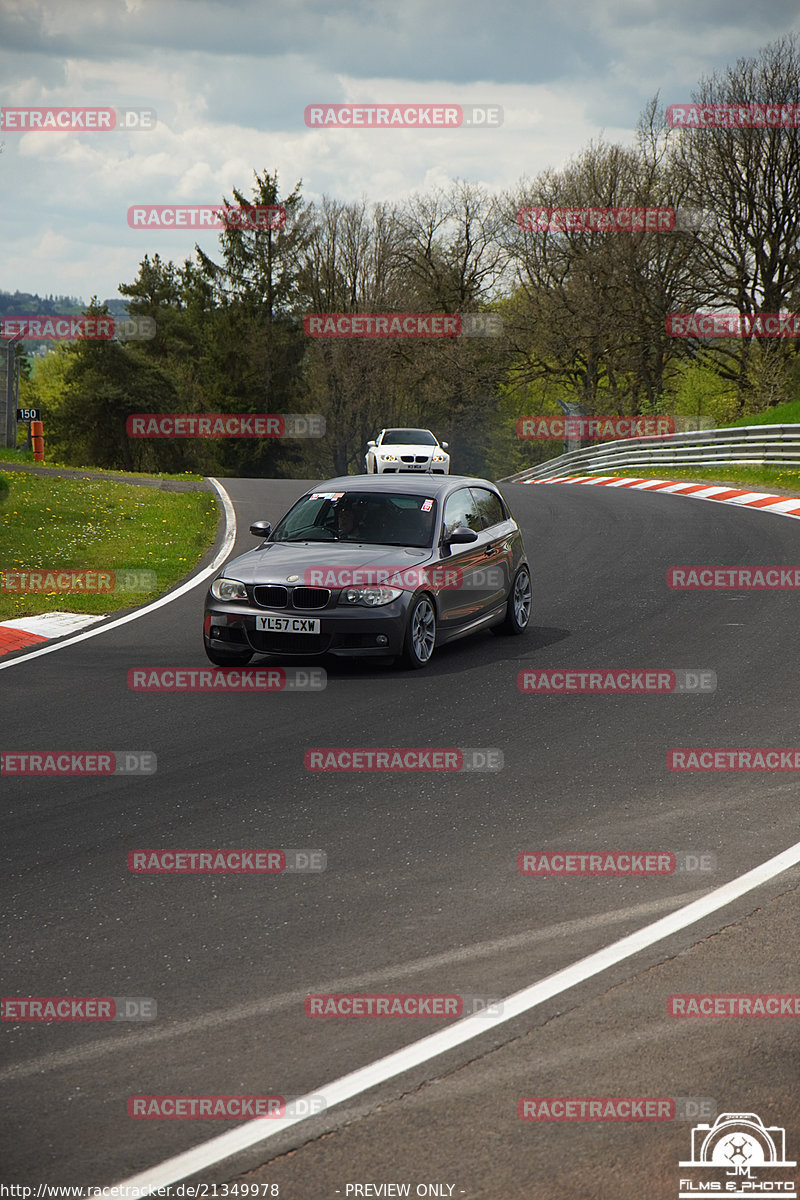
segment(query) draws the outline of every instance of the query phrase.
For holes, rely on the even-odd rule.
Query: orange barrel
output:
[[[31,438],[34,456],[34,460],[40,462],[44,461],[43,421],[31,421],[30,426]]]
[[[43,421],[30,421],[30,432],[32,437],[43,437]]]

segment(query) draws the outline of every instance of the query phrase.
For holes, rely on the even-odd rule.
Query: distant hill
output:
[[[13,293],[0,289],[0,316],[75,315],[83,312],[89,306],[87,302],[78,297],[49,295],[45,297],[39,295],[17,291]],[[112,315],[126,315],[128,306],[127,301],[118,297],[106,299],[102,302],[107,306]]]
[[[74,316],[83,313],[89,304],[78,297],[54,295],[45,296],[17,291],[13,293],[0,289],[0,317],[27,316]],[[126,317],[128,309],[128,301],[118,298],[111,298],[103,301],[111,315],[115,318]],[[27,353],[45,354],[55,343],[42,340],[25,340],[21,344],[25,346]]]
[[[72,315],[83,310],[83,303],[79,298],[73,297],[51,295],[46,297],[41,297],[37,294],[33,294],[17,291],[13,293],[0,289],[0,315],[4,316],[31,315],[54,315],[59,314]]]

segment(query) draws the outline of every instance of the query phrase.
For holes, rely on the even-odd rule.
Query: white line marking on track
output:
[[[323,1096],[327,1110],[477,1037],[481,1034],[520,1015],[713,913],[800,863],[800,846],[799,842],[755,868],[693,902],[503,1000],[501,1013],[495,1016],[479,1015],[470,1016],[317,1089],[302,1099]],[[268,1132],[263,1118],[256,1118],[118,1184],[117,1188],[162,1188],[210,1167],[239,1152],[270,1138],[309,1117],[294,1115],[269,1121]],[[106,1187],[101,1196],[110,1197],[113,1193]],[[126,1194],[116,1190],[117,1197]]]
[[[655,916],[705,894],[707,889],[696,890],[570,920],[453,949],[349,976],[314,981],[304,988],[265,997],[204,1013],[152,1029],[143,1027],[124,1035],[107,1036],[67,1049],[53,1051],[0,1069],[0,1083],[93,1062],[114,1054],[126,1056],[142,1053],[151,1045],[226,1029],[238,1021],[259,1020],[302,1006],[308,993],[348,992],[374,988],[395,988],[399,980],[457,964],[471,963],[514,950],[562,939],[566,941],[580,934],[628,921]]]
[[[226,521],[226,530],[222,545],[218,553],[211,564],[172,591],[149,604],[97,628],[87,631],[32,651],[22,656],[0,663],[0,671],[59,650],[104,633],[141,617],[171,602],[195,587],[217,571],[231,552],[236,539],[236,523],[235,512],[229,496],[217,479],[209,477],[209,481],[218,493],[223,505]]]

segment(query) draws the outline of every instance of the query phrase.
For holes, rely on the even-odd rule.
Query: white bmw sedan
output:
[[[370,440],[365,458],[365,471],[369,474],[403,473],[408,472],[419,473],[450,474],[450,457],[446,450],[448,442],[439,443],[430,430],[409,428],[389,428],[382,430],[375,440]]]

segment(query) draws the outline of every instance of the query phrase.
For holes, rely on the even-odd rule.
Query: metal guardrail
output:
[[[800,466],[800,424],[785,425],[761,425],[714,429],[645,438],[627,439],[567,453],[504,478],[501,482],[525,482],[529,480],[562,477],[587,471],[613,474],[616,470],[646,467],[650,470],[681,466],[712,466],[741,464]]]

